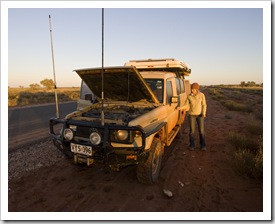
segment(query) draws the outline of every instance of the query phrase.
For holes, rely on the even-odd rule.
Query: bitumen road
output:
[[[49,137],[49,119],[56,116],[56,104],[45,104],[41,105],[29,106],[23,107],[9,108],[8,113],[8,146],[9,150],[16,148],[29,143],[37,141],[41,139]],[[65,103],[59,103],[59,110],[60,118],[64,118],[67,114],[76,110],[77,104],[76,102],[69,102]]]

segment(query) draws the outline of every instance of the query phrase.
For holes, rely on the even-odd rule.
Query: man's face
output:
[[[197,92],[197,89],[191,89],[191,91],[194,95],[197,94],[198,90]]]

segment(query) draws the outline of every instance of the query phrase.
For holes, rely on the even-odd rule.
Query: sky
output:
[[[170,4],[166,7],[155,8],[157,4],[135,8],[131,7],[123,8],[116,5],[112,5],[104,8],[104,66],[119,66],[130,60],[169,58],[174,58],[187,63],[192,70],[189,80],[204,85],[229,84],[239,84],[243,81],[254,81],[259,84],[263,82],[263,8],[255,7],[248,3],[244,6],[239,7],[209,8],[184,8],[184,5],[174,6]],[[82,8],[67,8],[66,4],[58,5],[62,8],[51,7],[51,3],[45,7],[26,8],[14,7],[8,8],[8,87],[15,87],[22,86],[27,87],[31,84],[38,83],[45,78],[54,79],[49,21],[49,15],[51,15],[52,37],[55,71],[57,87],[66,87],[79,86],[81,80],[74,71],[76,69],[102,66],[102,9],[98,7]]]

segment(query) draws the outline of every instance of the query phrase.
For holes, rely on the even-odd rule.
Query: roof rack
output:
[[[129,60],[131,61],[125,63],[124,66],[134,66],[139,70],[152,70],[171,71],[176,72],[179,76],[183,78],[182,76],[189,76],[191,72],[191,70],[186,63],[180,61],[172,58],[165,58],[163,59],[155,59],[135,60]]]

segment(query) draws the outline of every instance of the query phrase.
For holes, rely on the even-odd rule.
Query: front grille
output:
[[[89,138],[91,128],[89,127],[77,126],[76,133],[75,132],[76,136],[85,138]]]

